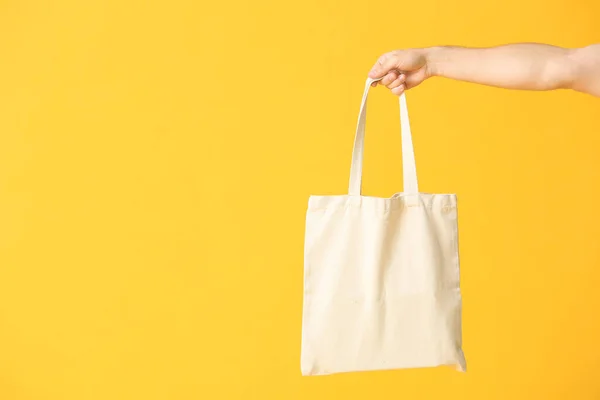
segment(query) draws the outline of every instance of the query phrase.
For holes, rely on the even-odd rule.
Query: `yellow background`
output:
[[[449,44],[479,47],[526,40],[574,47],[600,41],[598,1],[545,0],[385,2],[317,0],[288,1],[44,1],[0,0],[0,396],[1,400],[172,399],[600,399],[600,100],[570,92],[534,93],[506,91],[435,78],[408,94],[421,189],[428,192],[456,192],[459,197],[465,349],[469,370],[465,375],[446,368],[345,374],[302,379],[299,364],[302,294],[304,214],[309,194],[341,194],[346,190],[355,123],[365,76],[379,54],[397,48]],[[377,89],[371,99],[366,155],[365,194],[384,197],[401,190],[400,145],[397,102],[386,90]]]

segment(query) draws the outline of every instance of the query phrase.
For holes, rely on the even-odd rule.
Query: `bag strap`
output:
[[[350,174],[349,195],[357,196],[361,196],[364,142],[368,93],[372,83],[381,79],[373,79],[369,78],[366,82],[361,104],[353,150],[351,169]],[[418,194],[418,185],[413,145],[408,114],[405,94],[403,93],[399,98],[401,127],[402,147],[403,176],[404,182],[404,193],[409,194]]]

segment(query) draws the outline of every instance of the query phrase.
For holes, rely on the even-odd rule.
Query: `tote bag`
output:
[[[451,365],[464,372],[467,368],[462,349],[461,316],[461,296],[459,282],[459,270],[456,195],[419,193],[413,148],[405,94],[399,98],[401,123],[404,191],[387,198],[361,196],[361,181],[368,92],[374,80],[367,79],[361,104],[353,151],[348,194],[333,196],[310,196],[306,218],[301,363],[301,375],[321,375],[345,372],[440,366]]]

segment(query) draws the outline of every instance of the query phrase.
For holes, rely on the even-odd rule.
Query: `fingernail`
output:
[[[375,68],[373,69],[369,72],[369,76],[372,78],[375,78],[376,76],[377,69]]]

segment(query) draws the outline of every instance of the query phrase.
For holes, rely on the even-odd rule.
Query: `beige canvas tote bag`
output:
[[[361,196],[361,179],[368,93],[373,80],[368,79],[363,94],[353,152],[348,195],[310,196],[306,218],[301,363],[302,375],[320,375],[345,372],[440,366],[451,365],[462,371],[467,370],[462,346],[456,194],[428,194],[419,192],[415,162],[405,94],[400,97],[404,191],[389,198]]]

